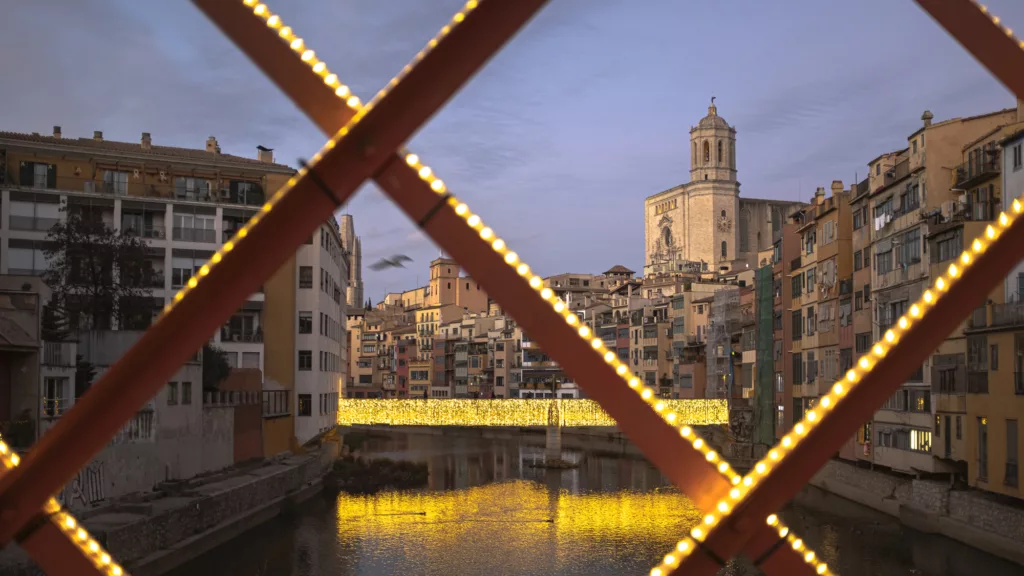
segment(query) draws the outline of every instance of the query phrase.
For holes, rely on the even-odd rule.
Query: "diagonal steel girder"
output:
[[[1024,255],[1024,218],[1020,218],[1021,204],[1015,200],[1011,209],[1001,215],[972,245],[944,277],[935,281],[948,283],[947,290],[922,317],[913,319],[891,350],[882,349],[877,362],[831,411],[825,411],[819,423],[809,426],[806,435],[789,454],[777,462],[765,462],[764,476],[735,508],[709,531],[702,546],[726,557],[741,549],[746,539],[759,532],[756,527],[771,523],[779,509],[796,494],[858,428],[874,413],[1006,276]],[[971,0],[914,0],[1020,100],[1024,95],[1024,44],[983,6]],[[681,562],[675,573],[691,576],[713,575],[719,567],[706,556],[692,555]],[[806,550],[801,540],[779,540],[799,551]],[[1004,190],[1004,206],[1009,206],[1008,191]],[[922,301],[917,304],[923,308],[929,303]],[[941,294],[942,288],[935,288],[935,294]]]
[[[487,243],[454,212],[453,205],[445,205],[430,218],[424,230],[483,284],[488,293],[501,303],[535,339],[614,417],[625,432],[660,470],[706,511],[712,511],[732,485],[706,459],[650,409],[576,332]],[[326,134],[332,134],[355,113],[310,67],[265,22],[240,2],[224,2],[217,0],[192,0]],[[438,203],[438,194],[397,153],[373,179],[413,221],[420,222]],[[761,567],[773,574],[812,575],[814,571],[792,550],[766,558]],[[760,536],[744,550],[752,558],[762,557],[777,541],[776,534],[765,525]],[[388,86],[399,85],[396,78]]]
[[[303,170],[265,205],[259,214],[201,270],[197,283],[176,295],[175,300],[143,337],[110,368],[78,403],[34,446],[20,466],[0,477],[0,542],[8,542],[34,518],[52,494],[73,477],[162,386],[167,380],[254,291],[294,254],[294,250],[366,180],[386,169],[396,150],[445,102],[544,4],[544,0],[484,1],[466,20],[466,25],[457,27],[385,96],[346,125],[343,135],[335,136],[315,158],[311,171]]]

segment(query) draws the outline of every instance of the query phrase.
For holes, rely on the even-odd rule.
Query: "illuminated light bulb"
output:
[[[279,36],[284,39],[288,39],[292,37],[292,29],[286,26],[281,28],[279,32]]]
[[[834,393],[838,396],[843,394],[845,390],[842,384],[840,383],[836,383],[833,387],[833,393]]]
[[[101,565],[106,565],[110,563],[111,562],[111,558],[109,554],[105,553],[103,553],[100,557],[99,562],[100,560]]]
[[[691,532],[691,536],[695,539],[699,541],[703,541],[704,534],[703,532],[700,528],[694,527]]]
[[[222,259],[222,255],[219,253],[215,253],[211,259],[211,262],[216,263],[214,264],[219,263]]]
[[[948,274],[951,278],[955,278],[958,275],[959,271],[955,264],[951,264],[948,269]]]
[[[923,299],[926,303],[931,304],[934,300],[934,295],[930,290],[926,290],[923,295]]]
[[[716,520],[715,516],[711,514],[705,516],[704,521],[705,524],[709,525],[709,526],[714,524]]]
[[[680,430],[680,435],[685,438],[691,437],[692,433],[692,429],[688,426],[683,426]]]
[[[813,422],[817,419],[817,415],[815,411],[812,410],[807,413],[806,417],[809,422]]]
[[[450,31],[451,27],[447,25],[445,25],[440,31],[440,35],[443,36],[447,35]]]
[[[518,260],[518,255],[514,252],[508,252],[505,256],[505,262],[510,265],[515,265]]]
[[[616,372],[620,375],[624,375],[628,370],[628,368],[624,365],[620,365],[616,370]]]
[[[804,555],[805,562],[810,563],[814,562],[815,554],[813,551],[809,551]]]
[[[710,462],[714,462],[717,458],[717,454],[713,451],[709,451],[706,455],[706,460]]]
[[[1004,227],[1008,226],[1009,222],[1009,218],[1005,212],[1001,212],[998,219],[1000,225]]]
[[[634,377],[629,380],[628,384],[631,388],[635,388],[639,386],[641,384],[640,383],[639,379]]]
[[[827,565],[823,563],[822,563],[818,565],[816,570],[817,574],[822,575],[826,573],[828,569]]]
[[[728,504],[724,501],[720,501],[717,506],[717,507],[720,512],[724,514],[728,512],[729,508]]]
[[[302,38],[295,38],[290,44],[290,48],[295,51],[301,50],[304,46],[304,42]]]
[[[587,326],[583,326],[579,328],[578,333],[582,338],[587,338],[590,334],[590,330]]]
[[[915,304],[913,305],[912,305],[909,311],[911,316],[915,318],[919,317],[921,315],[921,311],[920,307]]]
[[[464,6],[467,11],[468,11],[472,10],[478,6],[478,1],[476,0],[468,0]]]
[[[406,155],[405,160],[408,166],[416,166],[419,162],[419,156],[413,153],[409,153],[411,154]]]
[[[663,576],[663,571],[659,568],[653,568],[650,572],[650,576]]]
[[[549,288],[545,287],[541,292],[541,297],[546,300],[548,300],[552,297],[553,293],[553,291]],[[537,278],[539,281],[539,277],[534,277]]]
[[[553,307],[555,311],[560,313],[565,307],[564,303],[560,300],[559,300],[555,302]]]
[[[737,500],[740,498],[741,494],[740,490],[737,488],[733,488],[732,490],[731,488],[729,495],[733,500]]]
[[[326,64],[321,61],[315,64],[312,68],[315,74],[322,75],[326,70]],[[318,160],[318,158],[314,157],[314,160]]]
[[[457,23],[461,23],[464,20],[465,16],[462,12],[457,12],[453,17],[453,21]]]
[[[530,271],[529,265],[522,263],[516,269],[517,273],[521,276],[526,276]]]
[[[223,246],[222,250],[226,253],[230,252],[234,247],[234,243],[231,241],[227,241]]]
[[[981,253],[985,247],[979,239],[975,239],[972,244],[972,250],[976,253]]]
[[[534,276],[530,278],[529,283],[532,288],[536,289],[540,288],[542,284],[542,280],[538,277]]]
[[[899,328],[906,330],[909,325],[909,321],[905,318],[907,317],[900,317],[897,324],[898,324]]]
[[[960,259],[961,263],[966,266],[970,264],[971,260],[970,254],[966,251],[965,251],[961,254]]]
[[[821,399],[820,404],[821,406],[825,408],[829,408],[831,404],[831,398],[827,396],[826,396]]]
[[[694,448],[699,450],[704,445],[704,441],[700,438],[698,438],[693,441],[693,446]]]
[[[243,2],[246,6],[251,7],[257,4],[257,0],[243,0]]]
[[[99,548],[100,548],[98,543],[94,540],[90,540],[88,544],[88,548],[92,553],[98,552]]]
[[[591,341],[591,345],[593,349],[598,350],[603,347],[603,343],[599,338],[595,338]],[[608,362],[611,362],[614,358],[605,360]]]
[[[765,474],[767,467],[763,462],[759,462],[755,467],[755,471],[756,470],[758,474]]]
[[[785,537],[788,535],[789,531],[788,527],[783,527],[779,528],[779,533],[780,537]]]
[[[782,442],[782,446],[787,448],[791,446],[793,442],[791,437],[787,435],[783,438]]]
[[[773,514],[772,514],[767,517],[766,521],[769,526],[773,526],[777,525],[778,521],[778,519],[777,515]]]
[[[361,100],[356,96],[350,96],[346,101],[347,105],[352,108],[359,108],[361,104]]]
[[[990,239],[992,239],[995,237],[996,233],[995,229],[990,225],[988,227],[987,225],[985,232],[986,236]]]
[[[605,363],[612,363],[615,358],[615,353],[610,351],[605,353],[604,357]],[[596,347],[600,345],[600,341],[596,340],[595,339],[594,343]]]
[[[729,466],[727,462],[724,461],[719,464],[718,469],[720,473],[724,474],[729,468]]]
[[[687,552],[689,548],[689,544],[688,542],[684,540],[685,541],[680,541],[677,545],[677,550],[682,553],[683,553]]]
[[[208,275],[210,271],[210,267],[208,265],[204,265],[199,269],[199,274],[200,276],[204,276]]]
[[[747,476],[743,478],[742,482],[744,486],[749,487],[753,484],[753,478],[749,476]]]
[[[943,278],[938,278],[935,285],[938,290],[943,291],[945,290],[946,286],[946,284]]]
[[[795,432],[800,435],[801,435],[805,434],[807,430],[805,426],[801,423],[798,423],[794,428]]]
[[[876,355],[880,357],[885,355],[885,349],[879,344],[875,344],[872,351]]]
[[[485,240],[492,238],[494,234],[492,229],[485,227],[480,232],[480,237]]]
[[[479,216],[474,214],[470,216],[467,220],[467,224],[471,227],[475,228],[482,222]],[[524,275],[529,271],[529,267],[524,264],[520,266],[520,269],[524,269],[526,271],[519,274]]]
[[[0,441],[0,454],[6,454],[8,450],[8,446],[4,442]]]
[[[267,5],[263,4],[258,4],[254,9],[254,13],[258,16],[263,16],[268,13]]]
[[[266,23],[270,27],[275,29],[281,26],[281,18],[277,15],[273,15],[268,18]]]
[[[325,84],[332,87],[338,83],[338,76],[332,73],[325,76],[324,81]]]
[[[495,239],[492,243],[492,247],[495,251],[500,252],[504,250],[506,246],[504,240],[500,239]]]
[[[675,422],[678,417],[675,413],[668,413],[670,414],[666,415],[666,420],[671,424]]]
[[[891,330],[887,330],[884,335],[884,339],[888,342],[892,343],[895,339],[895,333]]]
[[[655,404],[654,408],[656,412],[662,412],[665,408],[665,403],[660,401]]]
[[[194,288],[196,287],[198,283],[198,279],[196,277],[192,277],[188,280],[187,284],[189,288]]]
[[[646,388],[641,392],[641,397],[646,400],[651,398],[653,395],[652,389]]]
[[[69,515],[65,518],[64,524],[67,529],[72,530],[70,529],[75,529],[76,525],[76,522],[74,518]]]
[[[862,368],[866,370],[870,367],[870,362],[866,357],[862,357],[860,360],[859,364]]]
[[[443,181],[439,179],[437,179],[431,182],[430,186],[432,190],[438,193],[443,193],[445,190],[445,185]]]
[[[803,545],[803,543],[801,539],[797,539],[792,542],[792,545],[793,549],[798,551],[802,549]]]
[[[769,453],[769,458],[772,460],[778,460],[779,456],[779,452],[778,451],[773,449]]]
[[[1024,206],[1022,206],[1022,204],[1018,199],[1014,199],[1012,204],[1012,208],[1015,212],[1019,214],[1024,210]],[[1024,41],[1022,41],[1022,44],[1024,44]]]

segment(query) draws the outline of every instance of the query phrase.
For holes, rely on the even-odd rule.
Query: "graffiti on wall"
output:
[[[78,509],[90,506],[104,499],[104,470],[101,462],[92,462],[85,467],[62,489],[57,498],[61,505],[70,509]]]

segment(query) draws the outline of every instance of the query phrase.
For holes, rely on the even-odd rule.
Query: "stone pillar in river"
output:
[[[548,423],[546,431],[546,440],[545,463],[558,463],[561,459],[561,423],[559,400],[553,399],[548,410]]]

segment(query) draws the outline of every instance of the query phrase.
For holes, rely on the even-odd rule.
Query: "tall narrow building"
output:
[[[340,217],[340,233],[343,250],[348,254],[348,273],[346,295],[346,303],[348,307],[353,308],[364,306],[361,255],[361,239],[355,234],[354,221],[352,215],[346,214]]]

